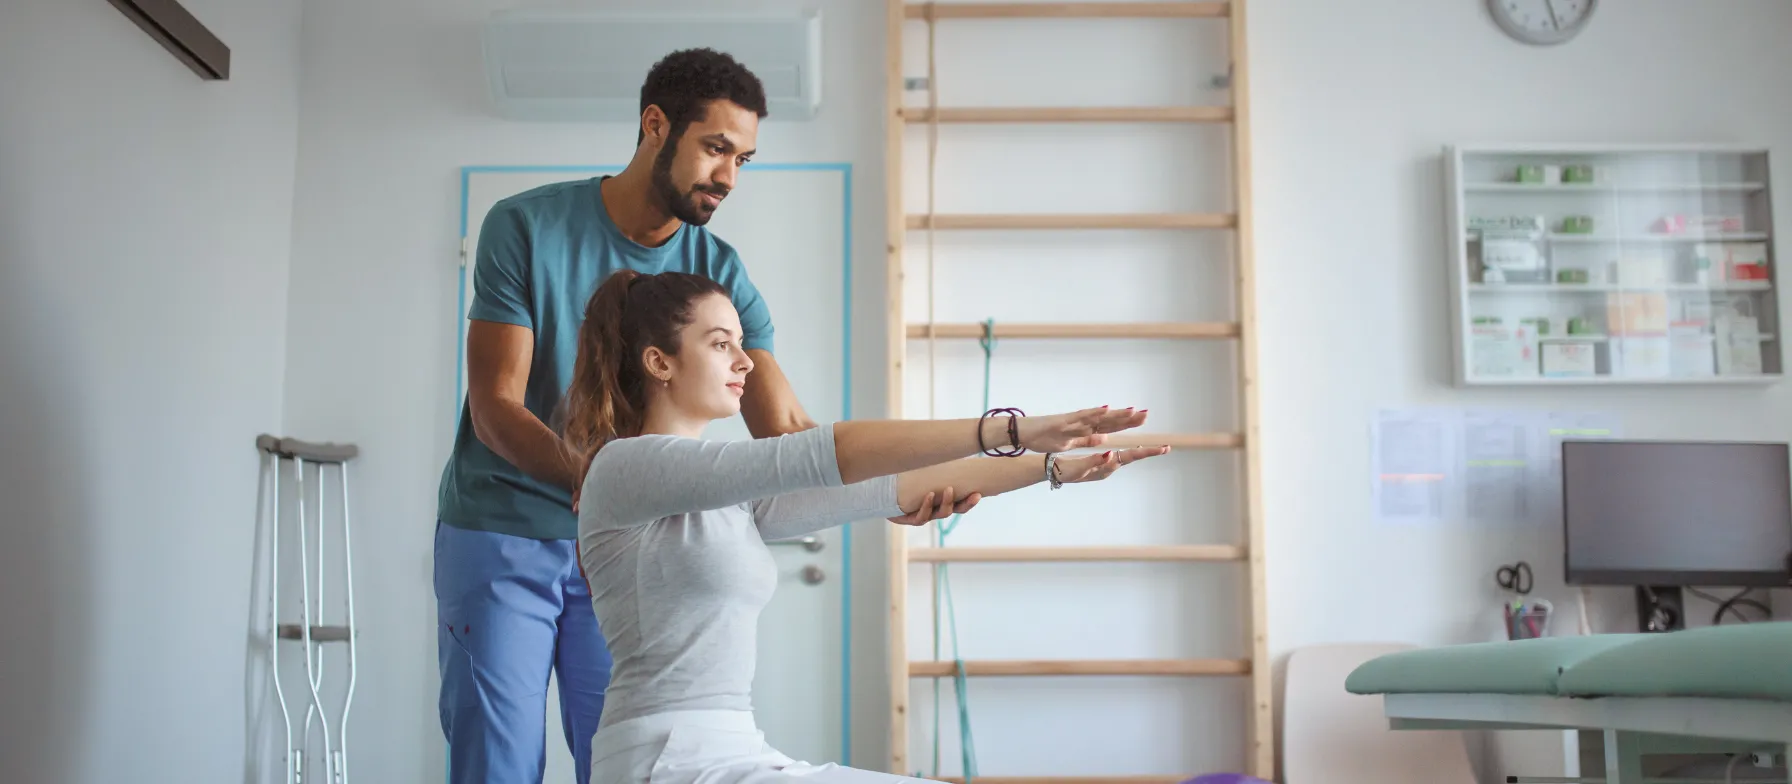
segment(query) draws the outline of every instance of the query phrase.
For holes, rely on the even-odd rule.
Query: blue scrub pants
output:
[[[540,540],[457,528],[438,522],[435,535],[434,587],[438,604],[438,652],[441,683],[439,706],[442,727],[450,748],[450,784],[541,784],[545,765],[545,712],[550,669],[557,673],[562,726],[575,766],[577,784],[587,784],[590,773],[590,744],[600,717],[613,663],[591,605],[589,590],[578,566],[575,541]]]

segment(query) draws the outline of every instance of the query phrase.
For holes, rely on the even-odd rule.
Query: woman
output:
[[[1040,482],[1059,484],[1101,480],[1130,462],[1168,452],[1167,446],[1061,458],[1056,453],[1102,444],[1106,434],[1142,425],[1145,411],[1095,409],[1044,417],[1007,416],[941,421],[845,421],[775,438],[740,441],[701,441],[705,426],[736,414],[752,362],[740,347],[741,325],[724,289],[706,278],[675,272],[646,275],[625,270],[609,278],[589,300],[562,425],[573,458],[589,461],[579,503],[579,555],[615,665],[592,750],[592,782],[739,783],[915,780],[839,767],[795,762],[767,745],[754,724],[750,697],[759,613],[774,591],[778,573],[764,541],[792,537],[856,520],[891,517],[933,502],[929,489],[946,487],[946,495],[995,495]],[[999,459],[962,459],[981,452],[1007,456]]]

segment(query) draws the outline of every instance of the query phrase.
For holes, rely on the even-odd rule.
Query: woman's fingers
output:
[[[1118,461],[1120,465],[1124,465],[1141,460],[1166,454],[1170,452],[1170,447],[1165,446],[1126,449],[1118,453]]]
[[[1035,452],[1059,452],[1096,447],[1108,443],[1108,434],[1143,426],[1149,411],[1132,408],[1116,409],[1104,406],[1026,421],[1022,425],[1022,445]]]
[[[1108,442],[1106,435],[1142,426],[1146,419],[1148,411],[1128,408],[1113,410],[1101,410],[1078,423],[1087,427],[1085,431],[1079,427],[1076,433],[1068,433],[1073,437],[1066,446],[1071,449],[1096,447]]]
[[[1168,446],[1159,446],[1107,451],[1099,454],[1082,457],[1064,459],[1060,461],[1061,470],[1067,462],[1070,466],[1070,470],[1062,470],[1065,482],[1084,482],[1099,481],[1110,476],[1122,466],[1141,460],[1166,454],[1171,450]]]
[[[1129,407],[1124,409],[1116,409],[1106,410],[1092,419],[1094,432],[1101,433],[1111,433],[1138,427],[1144,423],[1148,410]]]

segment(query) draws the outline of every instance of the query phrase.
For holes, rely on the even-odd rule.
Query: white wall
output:
[[[11,0],[0,7],[0,402],[0,521],[0,621],[6,652],[0,659],[0,778],[18,782],[233,781],[245,777],[245,677],[257,463],[252,439],[280,425],[298,80],[298,0],[187,0],[187,7],[233,48],[231,81],[205,83],[106,2]]]
[[[478,29],[490,12],[513,4],[496,0],[311,0],[306,9],[287,394],[285,430],[299,437],[358,441],[365,449],[356,474],[357,555],[378,566],[358,570],[358,619],[365,627],[355,723],[381,747],[363,741],[357,750],[356,775],[383,781],[441,780],[443,741],[436,713],[437,675],[431,550],[438,478],[453,435],[460,166],[490,164],[624,164],[635,148],[635,125],[519,124],[498,119],[487,110]],[[855,165],[859,280],[881,280],[880,99],[882,62],[853,49],[856,43],[881,41],[881,6],[857,4],[826,7],[827,102],[817,119],[804,125],[769,121],[760,127],[758,162],[847,161]],[[877,405],[877,375],[861,383],[860,410]],[[878,292],[862,286],[857,306],[876,315]],[[862,352],[876,352],[878,334],[858,332]],[[717,0],[680,8],[736,8],[742,4]],[[768,0],[753,7],[801,7],[798,3]],[[549,722],[550,741],[560,744],[558,719]],[[876,613],[866,611],[866,632],[875,631]],[[749,168],[741,187],[753,187]]]
[[[1608,3],[1579,42],[1554,50],[1524,49],[1501,36],[1478,4],[1257,0],[1251,5],[1265,454],[1273,651],[1329,641],[1390,638],[1425,643],[1468,639],[1493,602],[1492,567],[1522,556],[1535,563],[1545,594],[1560,599],[1553,539],[1451,525],[1428,531],[1378,528],[1368,515],[1368,416],[1378,407],[1422,404],[1613,408],[1636,436],[1787,437],[1787,390],[1633,390],[1459,391],[1444,386],[1448,363],[1439,148],[1469,139],[1598,141],[1737,140],[1782,145],[1792,134],[1792,101],[1778,85],[1792,58],[1776,41],[1792,10],[1773,0],[1743,0],[1690,12],[1673,0]],[[309,438],[355,439],[367,449],[358,487],[362,569],[364,656],[357,722],[363,733],[356,773],[380,780],[440,779],[429,546],[437,478],[451,433],[458,166],[485,163],[620,163],[634,142],[632,126],[512,125],[485,112],[476,25],[498,0],[312,0],[306,8],[285,431]],[[1211,240],[1074,235],[941,237],[940,319],[1223,318],[1231,313]],[[1135,579],[1118,570],[959,572],[960,598],[986,653],[1228,655],[1239,624],[1227,574],[1152,569]],[[1224,194],[1201,177],[1224,148],[1211,130],[1077,128],[1055,133],[952,128],[942,144],[941,210],[1213,209]],[[1177,39],[1164,24],[1116,27],[1058,22],[1029,26],[1060,58],[1018,56],[1014,38],[983,49],[977,23],[954,23],[940,44],[945,104],[1210,102],[1217,35]],[[1116,753],[1079,734],[1088,728],[1143,727],[1135,769],[1236,768],[1240,693],[1214,681],[1149,692],[1150,684],[1082,682],[1028,695],[1008,683],[975,702],[985,774],[1012,773],[1021,718],[1054,761],[1090,772],[1114,772]],[[813,124],[764,126],[761,160],[851,160],[856,166],[862,416],[880,406],[882,4],[829,3],[827,107]],[[996,404],[1039,408],[1060,401],[1150,405],[1166,429],[1223,429],[1207,403],[1225,404],[1225,357],[1203,348],[1076,347],[1067,362],[1012,341],[1003,345]],[[1099,526],[1058,515],[1021,529],[1038,498],[999,499],[968,520],[959,541],[1208,541],[1233,535],[1231,496],[1166,481],[1180,467],[1208,469],[1212,457],[1181,455],[1126,484],[1049,497]],[[978,401],[974,346],[943,347],[942,401],[966,410]],[[876,611],[861,613],[865,717],[881,721]],[[921,135],[909,134],[911,208],[919,209]],[[861,761],[882,759],[876,726],[859,720]],[[1397,608],[1364,616],[1331,609],[1340,596]],[[1146,713],[1130,714],[1118,695],[1143,695]],[[1033,711],[1042,695],[1069,718]],[[1049,598],[1024,590],[1063,577]],[[915,765],[926,765],[922,729],[916,728]],[[1048,616],[1019,617],[1019,607],[1049,607]],[[864,548],[862,567],[882,563],[874,548]]]
[[[1736,141],[1785,147],[1792,142],[1792,95],[1783,86],[1792,58],[1780,42],[1792,23],[1792,6],[1771,0],[1692,6],[1671,0],[1602,3],[1587,33],[1565,48],[1533,49],[1511,42],[1492,25],[1480,3],[1342,3],[1258,1],[1252,5],[1266,465],[1270,535],[1272,645],[1279,651],[1313,643],[1374,638],[1433,643],[1479,638],[1498,598],[1492,577],[1495,566],[1525,557],[1535,566],[1539,592],[1571,609],[1574,595],[1562,589],[1558,535],[1452,524],[1429,530],[1380,527],[1369,516],[1369,417],[1377,407],[1421,405],[1607,409],[1622,414],[1627,435],[1642,437],[1792,438],[1792,389],[1529,389],[1464,391],[1449,388],[1447,285],[1440,148],[1447,143],[1476,140],[1574,142]],[[1634,629],[1627,591],[1597,591],[1605,613],[1594,625],[1607,630]],[[1333,609],[1340,596],[1392,608],[1373,617]],[[1772,186],[1792,188],[1792,169],[1781,159]],[[1781,197],[1776,229],[1792,230],[1792,216]]]

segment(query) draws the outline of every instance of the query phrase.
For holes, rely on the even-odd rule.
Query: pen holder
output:
[[[1545,603],[1518,605],[1507,604],[1503,606],[1503,612],[1508,640],[1520,640],[1540,638],[1547,635],[1552,608]]]

